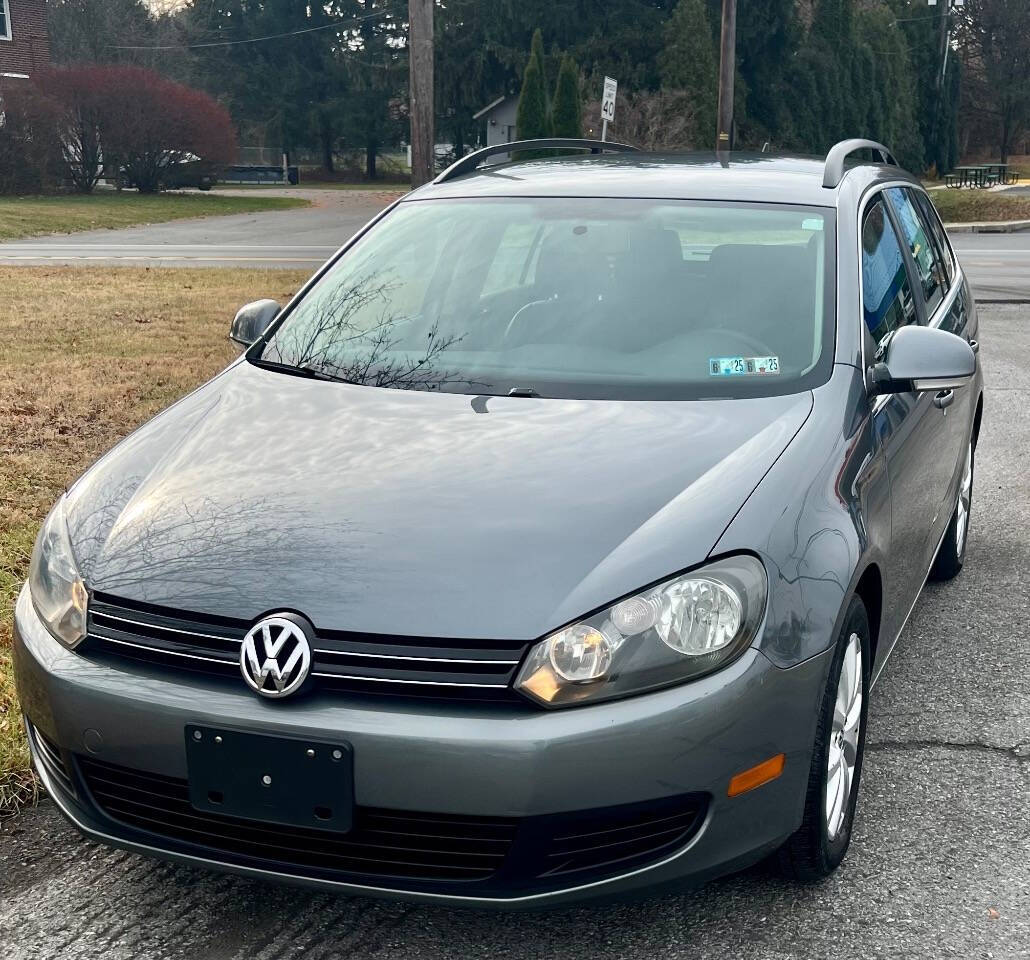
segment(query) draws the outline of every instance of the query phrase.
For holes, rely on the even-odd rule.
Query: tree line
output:
[[[953,12],[950,43],[941,42],[944,1],[931,8],[921,0],[738,0],[734,146],[819,153],[846,136],[870,136],[889,144],[908,168],[944,173],[964,154],[1017,151],[1030,129],[1030,22],[1023,0],[970,0]],[[142,0],[50,0],[51,51],[58,65],[118,65],[150,69],[183,86],[205,91],[227,110],[243,144],[262,144],[295,157],[316,158],[329,176],[348,161],[368,180],[381,175],[380,156],[407,137],[406,0],[334,0],[316,6],[300,0],[198,0],[162,7]],[[458,0],[445,0],[435,8],[435,92],[438,138],[464,154],[482,135],[473,114],[501,95],[519,96],[528,78],[533,92],[519,128],[552,131],[580,127],[587,136],[598,133],[597,103],[604,74],[619,78],[619,111],[610,135],[645,147],[709,149],[714,136],[720,0]]]

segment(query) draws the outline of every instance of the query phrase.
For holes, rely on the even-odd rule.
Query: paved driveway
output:
[[[18,818],[0,839],[0,942],[5,960],[103,958],[186,960],[375,957],[385,960],[500,958],[641,958],[862,958],[1027,958],[1030,944],[1030,680],[1028,676],[1030,529],[1030,307],[999,306],[982,310],[982,355],[988,375],[984,427],[978,454],[973,519],[966,569],[953,584],[927,588],[880,683],[873,693],[868,755],[854,843],[842,871],[818,887],[793,887],[761,866],[698,890],[625,905],[528,915],[476,913],[329,896],[175,866],[107,849],[80,838],[47,802]]]
[[[400,194],[394,190],[280,189],[267,189],[271,196],[298,196],[313,202],[310,208],[182,220],[111,230],[95,230],[66,235],[57,235],[0,243],[0,263],[37,265],[58,263],[166,266],[255,266],[315,269],[360,228]],[[253,196],[255,192],[224,189],[218,193]]]

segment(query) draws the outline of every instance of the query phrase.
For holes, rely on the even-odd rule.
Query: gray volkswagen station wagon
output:
[[[881,144],[851,139],[819,159],[762,155],[660,156],[591,141],[528,141],[510,162],[481,149],[389,208],[342,248],[286,307],[262,300],[239,311],[230,334],[245,349],[225,370],[121,442],[72,485],[45,520],[15,612],[16,677],[36,770],[56,804],[79,830],[102,842],[176,861],[347,892],[455,904],[535,907],[706,880],[772,855],[798,881],[821,879],[839,866],[848,846],[859,793],[868,702],[926,579],[954,578],[964,562],[983,389],[970,287],[927,194]]]

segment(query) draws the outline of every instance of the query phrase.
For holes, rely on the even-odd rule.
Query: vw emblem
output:
[[[253,626],[243,640],[240,656],[240,666],[243,677],[249,686],[263,697],[278,698],[289,696],[297,690],[308,677],[311,666],[311,649],[306,634],[298,623],[284,615],[274,615],[263,619]]]

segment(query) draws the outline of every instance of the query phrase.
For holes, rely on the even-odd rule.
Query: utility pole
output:
[[[434,178],[435,143],[434,122],[434,31],[433,20],[434,0],[409,0],[409,52],[411,164],[412,186],[418,187]]]
[[[716,151],[725,162],[723,155],[730,150],[733,119],[735,64],[735,38],[736,0],[723,0],[721,24],[721,41]]]
[[[943,146],[940,142],[939,131],[941,131],[944,107],[944,86],[951,35],[951,21],[950,12],[952,4],[959,5],[955,0],[943,0],[941,7],[941,13],[939,26],[940,48],[940,68],[936,75],[935,86],[935,105],[931,127],[931,147],[933,151],[933,161],[935,166],[944,152]],[[932,0],[931,5],[937,6],[937,0]]]

